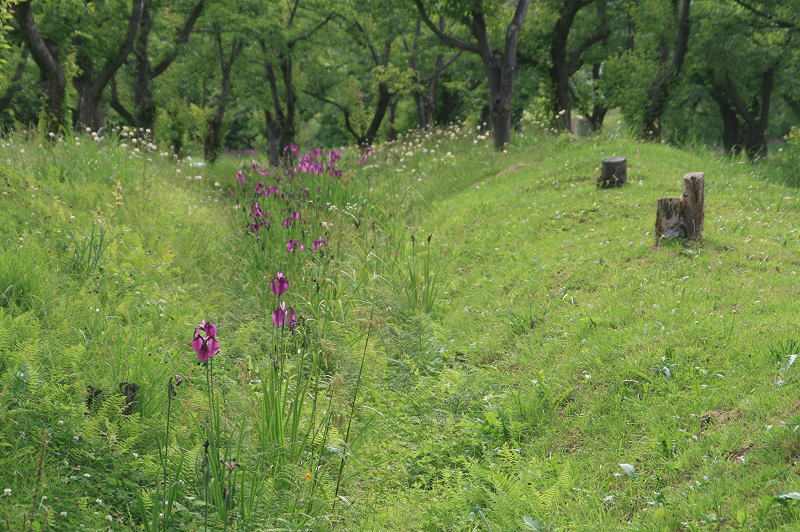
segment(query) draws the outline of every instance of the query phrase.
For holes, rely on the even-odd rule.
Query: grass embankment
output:
[[[799,518],[793,501],[779,496],[797,490],[800,454],[797,343],[800,199],[796,190],[760,178],[762,168],[620,139],[571,141],[522,137],[502,155],[471,132],[451,130],[440,135],[381,146],[362,170],[355,161],[336,186],[309,187],[314,203],[301,208],[303,222],[280,229],[275,206],[272,229],[257,240],[245,227],[253,195],[236,184],[234,160],[202,170],[155,155],[139,156],[113,142],[67,142],[44,148],[18,138],[4,148],[0,205],[0,479],[6,489],[0,518],[7,529],[145,526],[271,528],[425,530],[794,528]],[[654,199],[679,195],[683,172],[706,171],[706,236],[701,244],[653,246]],[[205,372],[188,345],[199,319],[216,323],[223,351],[213,359],[218,402],[208,405]],[[292,284],[286,297],[305,318],[297,334],[276,335],[270,315],[276,301],[267,284],[277,270],[286,272]],[[602,192],[594,186],[600,160],[613,153],[628,156],[629,186]],[[285,251],[286,236],[310,243],[320,235],[331,242],[331,254],[303,255]],[[304,391],[309,400],[266,399],[264,374]],[[208,466],[204,441],[225,460],[237,458],[242,467]],[[130,408],[116,390],[129,381],[140,387]],[[209,414],[220,411],[221,430],[209,432]],[[163,496],[174,503],[166,518],[157,501]],[[363,379],[359,363],[369,331]],[[165,421],[168,407],[172,424],[167,442]]]
[[[758,177],[765,168],[628,140],[588,140],[577,142],[522,142],[505,156],[460,152],[453,167],[426,167],[426,155],[414,155],[415,176],[395,178],[431,200],[415,221],[422,236],[430,232],[443,292],[432,319],[412,320],[385,338],[391,356],[385,373],[372,383],[382,436],[396,486],[386,495],[381,472],[373,477],[389,504],[377,503],[378,527],[510,530],[547,525],[575,530],[765,528],[797,527],[797,509],[780,494],[799,490],[800,441],[797,391],[800,311],[800,198],[797,191]],[[701,244],[652,246],[655,199],[682,194],[681,175],[691,171],[707,172],[705,236]],[[627,156],[629,185],[617,190],[599,190],[594,186],[601,158],[615,154]],[[397,358],[415,371],[398,370]]]

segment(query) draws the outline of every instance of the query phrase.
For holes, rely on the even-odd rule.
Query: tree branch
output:
[[[109,102],[111,106],[127,123],[132,124],[136,123],[134,116],[126,109],[119,99],[117,89],[116,78],[114,75],[110,82],[110,100]]]
[[[303,92],[312,97],[318,100],[336,107],[343,115],[345,123],[345,126],[349,133],[358,141],[361,137],[353,128],[350,118],[350,113],[348,109],[339,103],[327,98],[304,89]]]
[[[144,5],[144,0],[131,0],[131,12],[127,32],[116,54],[111,58],[107,62],[94,81],[92,85],[93,90],[97,92],[101,92],[131,52],[143,13]]]
[[[480,54],[481,51],[477,44],[459,39],[446,34],[443,30],[439,29],[435,23],[431,19],[424,7],[422,0],[414,0],[416,6],[423,21],[440,40],[449,45],[473,53]]]
[[[506,40],[505,53],[506,61],[513,60],[516,64],[517,48],[519,37],[530,1],[531,0],[518,0],[514,16],[507,28],[506,35]]]
[[[569,71],[571,75],[578,71],[582,64],[582,55],[595,44],[606,40],[612,33],[607,23],[606,8],[604,1],[597,4],[598,16],[600,22],[600,26],[595,34],[589,37],[579,44],[577,48],[569,57],[567,61]]]
[[[53,54],[41,34],[32,13],[31,6],[31,0],[25,0],[14,5],[13,10],[14,15],[21,27],[24,38],[27,44],[32,56],[37,64],[42,70],[51,74],[63,74],[59,61]]]
[[[176,58],[180,47],[188,42],[194,26],[197,20],[200,16],[205,6],[206,0],[199,0],[187,17],[181,30],[177,37],[175,44],[169,54],[157,64],[153,71],[152,77],[155,78],[164,72]]]
[[[324,19],[311,29],[307,33],[288,42],[289,47],[293,46],[297,43],[304,40],[311,38],[316,32],[327,24],[331,20],[336,17],[336,13],[331,12]]]
[[[743,0],[731,0],[735,3],[753,13],[770,21],[775,27],[789,29],[795,29],[799,26],[795,23],[794,23],[778,19],[773,15],[757,8],[750,3]]]
[[[750,124],[755,122],[756,118],[742,101],[737,88],[733,80],[727,71],[725,74],[725,88],[737,112]]]

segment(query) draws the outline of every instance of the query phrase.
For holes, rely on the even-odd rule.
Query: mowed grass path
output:
[[[414,176],[423,199],[433,197],[416,220],[421,234],[430,231],[445,281],[433,322],[413,322],[391,356],[427,357],[433,363],[417,372],[418,378],[383,401],[387,409],[403,403],[410,420],[404,427],[386,425],[398,438],[395,452],[406,457],[411,489],[398,489],[381,508],[380,526],[504,530],[551,526],[570,530],[768,528],[795,529],[798,512],[777,495],[800,490],[800,424],[796,366],[790,355],[800,352],[800,240],[800,198],[798,192],[756,176],[764,169],[660,146],[623,141],[586,141],[514,147],[509,155],[479,158],[466,149],[455,167],[434,166]],[[701,244],[652,246],[656,198],[682,195],[682,174],[692,171],[706,172],[706,213],[704,238]],[[629,184],[619,190],[598,190],[595,183],[603,156],[627,156]],[[414,340],[414,328],[429,340]],[[620,464],[633,465],[632,476]]]

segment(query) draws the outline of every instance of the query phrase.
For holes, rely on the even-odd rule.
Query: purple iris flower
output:
[[[205,362],[220,352],[220,345],[216,338],[217,328],[212,324],[203,320],[195,330],[193,339],[191,344],[197,355],[200,362]]]
[[[238,171],[236,175],[236,178],[241,186],[246,186],[247,184],[245,177],[245,176],[242,171]]]
[[[291,252],[292,252],[298,249],[302,251],[305,249],[303,244],[301,242],[293,240],[289,240],[286,245],[287,250]]]
[[[272,279],[270,285],[271,291],[278,296],[283,295],[287,291],[289,286],[289,282],[281,271]]]
[[[280,305],[273,311],[272,316],[273,323],[276,328],[281,328],[288,324],[290,327],[294,327],[297,322],[295,318],[295,313],[291,307],[287,307],[285,301],[281,301]]]
[[[250,224],[250,230],[253,232],[257,232],[261,228],[261,224],[254,222],[255,223]]]
[[[257,202],[251,208],[251,213],[254,218],[265,217],[265,215],[260,206]]]
[[[320,237],[313,242],[312,246],[312,250],[315,251],[322,247],[326,250],[328,249],[328,242]]]
[[[297,156],[298,152],[298,148],[295,144],[290,144],[284,148],[284,152],[289,151],[293,156]]]

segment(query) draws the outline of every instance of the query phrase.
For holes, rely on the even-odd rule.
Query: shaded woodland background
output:
[[[201,150],[210,162],[225,148],[266,150],[272,164],[278,164],[287,144],[321,145],[368,144],[397,137],[403,131],[463,121],[492,130],[496,148],[502,148],[523,120],[557,131],[587,133],[601,129],[610,110],[620,110],[623,124],[638,138],[682,144],[706,143],[756,159],[767,155],[769,140],[783,137],[800,118],[800,53],[797,46],[800,4],[792,0],[417,0],[389,1],[258,0],[2,0],[3,40],[0,86],[0,123],[4,129],[39,127],[41,132],[64,134],[74,129],[133,126],[152,130],[155,139],[179,152]]]

